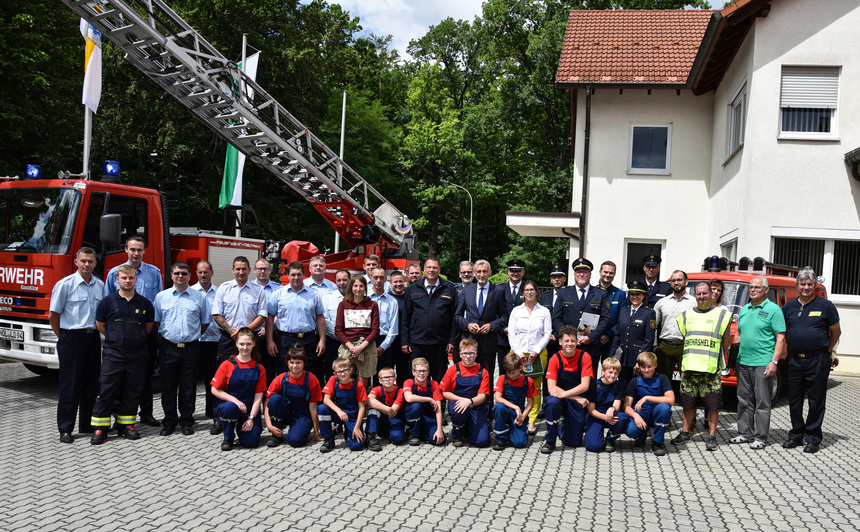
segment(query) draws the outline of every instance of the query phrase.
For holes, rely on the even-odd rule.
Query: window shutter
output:
[[[839,67],[783,67],[782,72],[781,97],[780,107],[788,108],[836,109],[838,101],[839,77]]]

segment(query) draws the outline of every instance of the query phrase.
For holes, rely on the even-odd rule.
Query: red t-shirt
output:
[[[381,385],[372,389],[369,395],[374,395],[375,398],[387,406],[391,406],[398,405],[402,407],[404,402],[403,395],[403,389],[397,390],[396,388],[391,392],[385,392]]]
[[[523,375],[518,379],[509,380],[509,385],[513,387],[522,387],[526,385],[524,379],[527,380],[527,385],[526,398],[533,398],[537,393],[534,385],[534,381],[529,377]],[[498,392],[504,394],[504,384],[506,375],[500,375],[495,385],[494,392]]]
[[[444,400],[442,394],[438,384],[436,381],[429,381],[431,386],[432,399],[438,401]],[[414,379],[409,379],[404,382],[403,389],[405,391],[409,391],[410,393],[414,393],[413,391]],[[415,385],[415,391],[421,391],[425,392],[428,391],[427,386]]]
[[[331,376],[321,393],[334,397],[335,395],[335,383],[337,382],[341,389],[347,390],[352,388],[353,383],[345,384],[339,383],[337,376]],[[367,401],[367,394],[364,385],[360,382],[356,382],[356,400],[359,402],[363,402]]]
[[[304,372],[308,379],[309,402],[322,402],[322,395],[318,379],[312,373]],[[274,394],[281,394],[282,390],[283,378],[290,374],[286,372],[276,377],[269,386],[266,394],[267,398]],[[295,385],[303,386],[304,382],[303,378],[295,379],[290,375],[288,382]]]
[[[481,382],[477,394],[490,395],[490,378],[488,372],[482,368],[478,363],[470,367],[466,367],[460,361],[460,375],[466,377],[473,377],[481,374]],[[457,375],[456,366],[452,365],[447,370],[441,382],[440,387],[443,392],[453,392],[456,384],[456,379]]]
[[[582,368],[581,377],[593,377],[594,375],[590,355],[577,349],[574,356],[568,358],[561,354],[560,356],[552,355],[548,363],[546,378],[549,379],[558,380],[559,369],[558,364],[558,359],[561,358],[563,365],[565,371],[576,371],[579,366],[579,360],[582,359]]]
[[[211,382],[211,385],[220,390],[226,390],[233,371],[235,367],[232,360],[227,360],[221,364]],[[266,392],[266,375],[264,367],[260,363],[259,370],[259,377],[255,389],[255,393]],[[235,358],[238,363],[239,368],[245,369],[248,368],[254,368],[257,362],[252,359],[248,362],[242,362]]]

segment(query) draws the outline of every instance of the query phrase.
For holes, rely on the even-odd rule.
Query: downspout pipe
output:
[[[585,255],[587,227],[588,187],[589,181],[589,160],[590,146],[591,108],[592,86],[588,85],[586,89],[585,127],[584,136],[583,165],[583,177],[580,222],[580,248],[579,258],[583,258]]]

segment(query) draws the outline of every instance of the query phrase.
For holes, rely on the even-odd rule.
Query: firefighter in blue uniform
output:
[[[654,341],[656,326],[656,316],[654,311],[646,306],[644,302],[646,292],[644,283],[640,281],[630,281],[628,285],[628,296],[629,306],[621,311],[616,329],[616,334],[610,349],[610,355],[618,359],[623,364],[618,380],[624,386],[632,380],[637,358],[641,352],[650,351]]]
[[[645,273],[646,297],[645,304],[652,309],[658,300],[673,293],[670,283],[659,280],[660,266],[662,260],[660,256],[651,254],[647,256],[643,257],[643,269]]]
[[[605,291],[589,284],[593,268],[593,264],[585,258],[580,258],[575,260],[572,266],[574,271],[574,284],[560,290],[555,304],[552,309],[553,329],[560,342],[560,331],[562,327],[568,325],[576,328],[580,327],[583,315],[590,314],[597,316],[597,324],[584,334],[580,334],[577,340],[577,348],[588,354],[595,363],[600,359],[601,353],[600,337],[609,330],[610,314],[610,305]]]
[[[122,265],[117,270],[118,291],[105,296],[96,309],[96,327],[105,337],[102,355],[102,367],[100,380],[99,395],[93,410],[92,425],[95,430],[91,439],[93,446],[106,442],[112,412],[116,411],[118,435],[134,440],[140,437],[134,426],[145,381],[149,378],[148,370],[149,352],[147,339],[153,328],[154,310],[152,302],[135,291],[136,271],[132,265]]]

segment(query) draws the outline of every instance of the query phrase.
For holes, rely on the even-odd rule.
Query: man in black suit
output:
[[[600,360],[601,350],[600,337],[608,330],[610,318],[610,309],[605,290],[600,290],[589,284],[593,267],[592,263],[588,259],[580,258],[573,263],[575,285],[559,290],[559,296],[552,310],[553,328],[557,337],[562,326],[567,325],[578,327],[584,314],[598,315],[598,324],[585,334],[579,333],[577,347],[591,356],[595,368]]]
[[[477,282],[464,287],[455,313],[455,322],[463,334],[463,338],[472,338],[478,342],[478,363],[488,371],[492,377],[495,370],[495,358],[500,332],[506,328],[508,319],[506,303],[503,297],[503,290],[489,282],[489,277],[493,274],[490,265],[486,260],[479,260],[474,265],[474,271]]]
[[[520,259],[511,259],[506,264],[509,278],[509,282],[499,286],[503,291],[506,315],[510,315],[513,308],[519,305],[523,302],[522,293],[522,281],[526,265],[524,261]],[[510,351],[510,346],[507,335],[507,328],[506,324],[503,333],[498,335],[498,364],[501,369],[502,365],[502,360],[506,354]]]
[[[652,254],[643,258],[644,265],[643,268],[646,277],[645,281],[646,289],[646,299],[645,304],[652,309],[658,300],[673,293],[672,288],[670,284],[659,280],[660,266],[662,260],[661,257]]]

